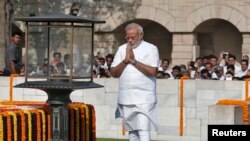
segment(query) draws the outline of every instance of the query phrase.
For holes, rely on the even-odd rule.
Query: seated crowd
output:
[[[69,76],[71,67],[72,67],[74,76],[89,76],[93,75],[94,78],[103,78],[103,77],[107,78],[111,77],[109,71],[114,57],[112,54],[108,54],[105,58],[95,56],[93,60],[93,72],[91,72],[91,63],[87,62],[88,63],[78,63],[77,59],[76,57],[75,59],[73,55],[73,63],[71,66],[69,59],[70,61],[70,54],[65,54],[62,58],[62,54],[60,52],[56,52],[53,54],[53,58],[50,63],[47,57],[42,62],[35,66],[31,64],[27,65],[27,66],[26,70],[24,63],[21,68],[21,71],[20,76],[24,76],[26,72],[27,72],[29,76],[39,77],[48,76],[49,73],[52,76]]]
[[[172,66],[168,59],[161,59],[156,77],[159,79],[179,79],[185,75],[191,79],[222,80],[244,80],[250,77],[249,57],[246,55],[243,56],[240,62],[237,61],[235,55],[229,53],[225,54],[221,53],[218,59],[215,55],[203,56],[205,57],[199,57],[194,61],[189,61],[186,66],[184,64]],[[69,56],[65,54],[63,62],[61,59],[61,54],[57,52],[53,54],[54,60],[53,59],[49,66],[48,59],[44,59],[42,65],[39,65],[28,74],[32,76],[35,75],[42,75],[46,74],[49,70],[55,73],[66,74],[67,72],[67,68],[70,66],[67,60],[68,60]],[[113,54],[109,54],[104,57],[100,57],[96,55],[93,60],[93,70],[92,74],[93,78],[108,78],[112,77],[110,74],[110,68],[113,61],[114,56]],[[24,75],[24,68],[23,70],[20,75]]]
[[[190,79],[215,80],[245,80],[246,78],[250,78],[249,56],[245,55],[243,56],[240,62],[237,61],[235,55],[228,53],[226,54],[222,52],[219,57],[219,58],[213,55],[203,56],[205,57],[199,57],[194,61],[189,61],[186,66],[185,64],[170,66],[171,62],[167,59],[162,59],[159,65],[158,71],[156,75],[158,79],[179,79],[184,76],[186,76],[190,78]],[[109,72],[112,61],[114,56],[112,54],[108,54],[105,58],[95,56],[95,59],[93,73],[94,78],[101,78],[106,77],[104,78],[109,78],[111,77]]]
[[[240,62],[237,62],[235,55],[231,54],[225,54],[221,53],[219,58],[215,57],[217,56],[212,55],[201,57],[196,58],[196,59],[197,60],[188,62],[187,67],[185,66],[187,65],[176,65],[172,67],[170,65],[170,61],[167,59],[163,59],[161,62],[159,70],[158,68],[157,78],[166,79],[179,79],[184,76],[186,76],[190,78],[191,79],[220,80],[245,80],[246,78],[250,78],[249,59],[250,58],[246,55],[243,56]]]

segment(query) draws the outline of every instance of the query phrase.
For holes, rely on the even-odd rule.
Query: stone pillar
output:
[[[242,33],[242,57],[244,55],[248,55],[250,58],[250,33]]]
[[[2,1],[0,1],[0,10],[1,8],[0,13],[0,55],[1,53],[0,62],[0,69],[3,69],[5,67],[4,60],[4,51],[6,38],[5,33],[6,33],[5,30],[6,25],[5,20],[6,22],[5,17],[5,8],[4,8],[6,1],[4,0]]]
[[[197,38],[196,34],[192,33],[173,33],[173,46],[171,58],[172,58],[172,66],[177,65],[178,65],[182,64],[187,65],[188,62],[192,60],[193,62],[197,56],[198,57],[200,53],[199,52],[199,47],[197,44]]]

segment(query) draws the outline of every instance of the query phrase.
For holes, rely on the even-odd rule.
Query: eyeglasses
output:
[[[132,40],[137,40],[139,38],[141,34],[137,33],[137,34],[132,35],[134,34],[130,35],[132,34],[126,36],[125,39],[127,40],[131,39]]]
[[[136,40],[138,36],[130,36],[132,37],[126,36],[125,39],[127,40],[131,39],[132,40]]]

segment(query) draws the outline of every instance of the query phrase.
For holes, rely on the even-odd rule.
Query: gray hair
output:
[[[138,29],[139,34],[142,34],[143,32],[143,27],[140,25],[136,23],[131,23],[127,25],[125,29],[125,31],[127,31],[131,29],[136,28]]]

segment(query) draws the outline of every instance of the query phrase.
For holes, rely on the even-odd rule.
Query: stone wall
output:
[[[98,25],[96,27],[97,35],[95,39],[95,53],[100,52],[104,58],[104,56],[109,53],[115,53],[119,45],[123,42],[124,38],[120,36],[124,30],[116,30],[119,28],[124,27],[124,24],[132,21],[141,23],[143,26],[147,26],[149,22],[155,22],[154,26],[158,26],[153,29],[160,33],[157,29],[159,25],[166,29],[170,35],[166,37],[166,40],[171,39],[170,43],[161,41],[161,35],[157,36],[156,32],[146,40],[154,42],[153,37],[157,37],[158,39],[156,43],[160,48],[160,54],[161,58],[168,58],[173,60],[173,64],[185,64],[189,61],[194,59],[199,56],[205,51],[197,45],[196,31],[195,30],[199,25],[207,21],[212,20],[226,21],[231,24],[238,30],[235,36],[238,36],[239,40],[235,40],[233,36],[226,40],[238,43],[234,48],[233,44],[228,50],[237,55],[238,60],[244,54],[250,55],[250,47],[248,42],[250,27],[249,19],[250,13],[244,11],[249,11],[250,9],[249,0],[233,0],[227,1],[205,0],[154,0],[154,3],[150,0],[124,0],[120,1],[112,0],[78,0],[82,5],[78,15],[90,18],[94,18],[106,20],[106,24]],[[12,3],[14,8],[14,17],[45,14],[52,12],[59,12],[68,13],[73,2],[73,0],[62,0],[47,1],[49,0],[40,1],[28,0],[24,1],[20,0]],[[225,48],[229,48],[226,45],[224,40],[218,42],[219,44],[214,47],[214,52],[218,57],[218,53]],[[188,41],[181,41],[178,46],[175,41],[175,40],[180,34],[182,39],[187,37]],[[20,29],[24,31],[24,25],[16,22],[15,23]],[[212,22],[203,27],[206,29],[216,23]],[[0,5],[3,6],[4,2],[1,1]],[[4,61],[0,58],[0,63]],[[219,40],[221,38],[215,38]],[[5,28],[0,28],[1,30]]]
[[[179,136],[179,120],[180,116],[179,99],[179,80],[157,80],[158,113],[158,117],[160,122],[160,129],[158,133],[154,132],[152,134],[152,140],[173,141],[207,141],[208,110],[208,106],[216,104],[217,100],[230,98],[231,99],[243,99],[245,95],[245,81],[227,81],[205,80],[186,80],[184,83],[184,125],[183,136]],[[94,79],[95,82],[104,86],[103,88],[78,90],[74,91],[71,95],[71,100],[74,102],[81,102],[93,104],[96,110],[96,117],[97,137],[108,138],[128,138],[128,133],[123,137],[122,132],[121,119],[115,119],[116,102],[118,94],[118,79]],[[33,89],[14,88],[13,92],[14,100],[23,100],[46,101],[47,97],[45,92],[39,90]],[[0,100],[9,100],[9,78],[5,77],[0,77],[0,85],[1,95]],[[14,84],[22,83],[25,78],[14,78]]]

